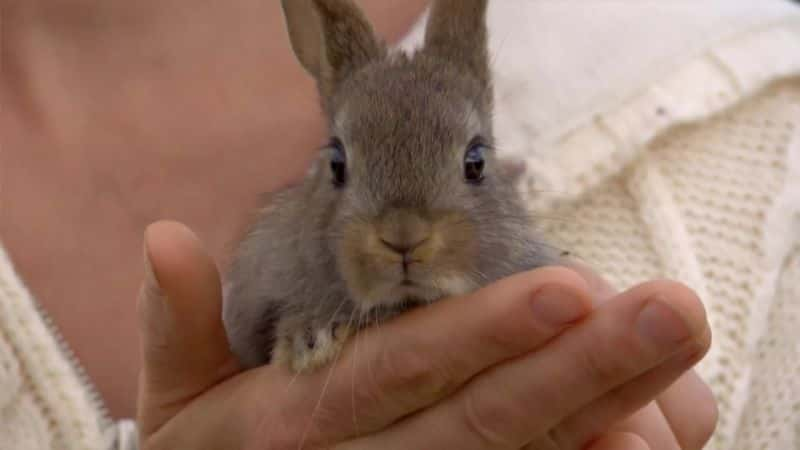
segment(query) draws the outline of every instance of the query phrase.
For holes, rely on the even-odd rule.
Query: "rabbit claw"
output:
[[[349,326],[334,323],[330,326],[316,330],[308,329],[286,336],[276,343],[273,359],[275,363],[288,368],[293,372],[312,372],[332,362],[340,353],[346,341],[353,332]]]

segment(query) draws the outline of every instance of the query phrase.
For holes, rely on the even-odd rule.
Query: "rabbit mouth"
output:
[[[444,296],[442,292],[430,283],[425,280],[413,277],[408,274],[399,274],[395,273],[394,276],[386,277],[380,282],[372,285],[368,292],[358,298],[362,310],[370,311],[376,308],[394,308],[407,303],[420,304],[430,303]]]
[[[388,289],[393,294],[388,297],[396,302],[419,301],[430,303],[445,297],[465,294],[475,289],[477,285],[467,277],[459,274],[440,275],[436,276],[429,274],[426,276],[414,276],[408,272],[404,272],[403,277]]]
[[[477,287],[469,275],[476,250],[473,225],[459,213],[420,214],[413,210],[393,208],[389,210],[376,221],[349,222],[343,231],[343,237],[338,244],[337,264],[350,295],[362,310],[369,310],[378,305],[392,305],[412,299],[429,303],[444,297],[467,293]]]

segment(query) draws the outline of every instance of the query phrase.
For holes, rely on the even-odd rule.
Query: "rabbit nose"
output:
[[[382,244],[387,248],[399,254],[404,256],[404,261],[409,260],[409,254],[426,242],[430,236],[431,230],[431,226],[429,222],[411,210],[395,208],[386,212],[381,218],[378,230],[378,236]]]
[[[427,236],[415,242],[401,241],[391,241],[381,237],[381,242],[387,247],[392,250],[406,257],[412,251],[427,241]]]

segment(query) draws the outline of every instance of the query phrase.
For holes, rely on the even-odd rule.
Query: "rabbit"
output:
[[[322,109],[329,121],[330,139],[301,182],[275,194],[237,247],[226,281],[223,320],[232,350],[246,368],[275,362],[295,372],[312,371],[331,363],[349,337],[369,323],[383,322],[407,310],[451,296],[466,294],[486,284],[518,272],[556,263],[560,255],[539,239],[514,183],[520,168],[509,170],[493,149],[492,98],[486,23],[487,0],[436,0],[430,8],[424,45],[412,54],[391,51],[375,35],[363,12],[350,0],[282,0],[292,50],[303,67],[316,81]]]

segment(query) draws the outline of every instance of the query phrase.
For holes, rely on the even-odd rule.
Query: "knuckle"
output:
[[[431,356],[411,346],[386,346],[378,355],[368,377],[371,381],[368,395],[374,400],[389,397],[395,401],[399,401],[417,403],[421,400],[438,398],[452,391],[457,383],[451,371],[447,370],[445,361],[435,361]]]
[[[499,302],[487,302],[484,311],[486,316],[492,319],[490,323],[501,326],[491,326],[480,330],[476,337],[475,343],[481,347],[486,354],[497,355],[514,355],[527,349],[530,345],[531,338],[538,339],[538,330],[531,325],[534,321],[520,315],[519,310],[512,305],[504,305]]]
[[[707,315],[703,303],[696,292],[686,285],[673,280],[663,279],[658,279],[646,283],[638,288],[643,292],[649,293],[648,297],[659,296],[669,299],[670,304],[679,311],[683,311],[681,315],[687,318],[692,325],[693,331],[697,332],[702,323],[706,321]]]
[[[497,357],[506,358],[519,355],[537,347],[555,334],[555,330],[550,330],[542,326],[529,307],[531,295],[525,295],[506,301],[498,301],[493,295],[475,299],[482,301],[478,306],[481,312],[482,323],[470,338],[470,345],[478,349],[478,354],[491,355]],[[483,362],[472,362],[474,366]],[[480,367],[472,367],[473,370]]]
[[[406,348],[394,348],[388,347],[379,354],[377,369],[377,373],[386,385],[386,388],[399,389],[403,390],[416,387],[427,384],[431,382],[432,374],[431,366],[427,358],[412,349]]]
[[[641,361],[641,350],[634,345],[632,341],[621,336],[609,336],[604,340],[597,337],[594,341],[598,345],[585,346],[580,350],[575,362],[578,366],[578,376],[588,380],[592,380],[595,385],[602,386],[612,386],[621,380],[636,372],[637,366]]]
[[[498,403],[498,396],[481,394],[481,390],[470,390],[465,392],[464,398],[462,402],[462,410],[460,414],[462,425],[468,435],[477,440],[480,448],[514,448],[514,444],[507,433],[503,432],[503,427],[508,421],[509,416],[507,411],[514,406],[503,406]]]

